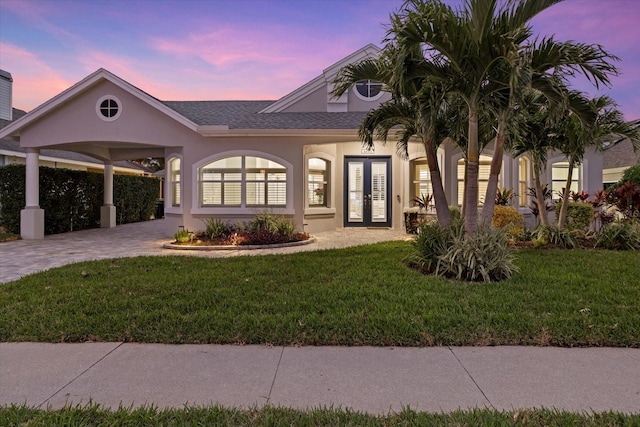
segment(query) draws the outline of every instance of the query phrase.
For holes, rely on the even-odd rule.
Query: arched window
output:
[[[203,166],[198,169],[200,198],[200,206],[207,207],[286,207],[287,201],[287,172],[286,167],[272,160],[253,156],[233,156],[214,161]]]
[[[529,187],[530,167],[530,163],[528,159],[524,157],[520,157],[518,160],[518,193],[519,207],[523,208],[528,206],[529,202]]]
[[[383,85],[379,82],[371,80],[361,80],[357,81],[354,87],[354,91],[358,98],[368,101],[376,100],[382,96],[382,89]]]
[[[308,159],[307,192],[308,207],[328,207],[329,191],[330,162],[324,159],[313,157]]]
[[[181,188],[180,184],[181,180],[181,160],[178,158],[174,158],[169,160],[169,173],[171,206],[175,207],[179,207],[181,204]]]

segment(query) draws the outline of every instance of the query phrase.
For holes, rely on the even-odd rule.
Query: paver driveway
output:
[[[147,255],[174,255],[216,257],[246,255],[258,255],[270,253],[285,253],[352,246],[383,241],[407,239],[407,235],[401,230],[349,228],[315,234],[316,242],[307,245],[288,248],[222,251],[191,251],[163,249],[161,245],[173,239],[165,235],[163,220],[145,222],[121,225],[115,228],[85,230],[48,236],[43,240],[23,240],[0,243],[0,283],[11,281],[32,273],[71,263],[90,260]]]

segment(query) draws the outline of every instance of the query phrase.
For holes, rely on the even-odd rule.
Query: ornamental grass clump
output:
[[[506,279],[519,270],[514,263],[513,253],[509,246],[509,238],[504,230],[487,227],[479,227],[474,235],[470,236],[465,235],[463,222],[455,221],[451,226],[442,228],[435,222],[421,224],[417,235],[413,242],[413,252],[409,255],[408,261],[411,266],[418,268],[424,273],[453,278],[464,281],[481,282],[493,282]]]
[[[600,248],[614,250],[640,250],[640,222],[634,221],[616,221],[601,228],[595,237],[595,247]]]
[[[519,269],[514,263],[513,253],[509,246],[509,239],[505,231],[486,226],[479,226],[474,235],[457,235],[453,237],[452,245],[448,249],[439,259],[437,274],[465,281],[478,282],[495,282],[510,278]]]
[[[232,235],[235,231],[234,226],[226,222],[219,218],[214,217],[210,217],[205,220],[205,234],[211,239],[215,239],[226,238]]]
[[[538,242],[543,242],[539,246],[544,246],[548,244],[565,248],[575,248],[579,246],[579,233],[577,230],[555,226],[540,226],[533,232],[534,238],[534,246]]]

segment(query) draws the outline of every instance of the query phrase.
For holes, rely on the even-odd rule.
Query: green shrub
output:
[[[187,228],[180,228],[174,235],[175,240],[180,243],[185,243],[190,241],[192,235]]]
[[[603,227],[602,227],[595,237],[595,247],[613,250],[640,250],[640,222],[622,221],[616,221]]]
[[[510,206],[496,205],[494,208],[494,212],[492,220],[492,226],[496,228],[503,229],[506,233],[509,239],[513,241],[521,238],[524,234],[524,216],[514,207]]]
[[[585,230],[589,228],[594,219],[595,213],[594,207],[590,203],[578,202],[569,202],[567,209],[567,227],[573,230]],[[562,203],[557,203],[555,208],[556,210],[556,215],[559,215]]]
[[[488,282],[504,280],[509,278],[513,274],[518,271],[518,267],[514,264],[514,257],[506,234],[503,230],[485,226],[479,226],[474,235],[468,236],[461,234],[453,236],[452,244],[445,253],[439,259],[437,270],[437,274],[455,278],[459,280],[478,282],[476,281]]]
[[[249,223],[248,230],[253,233],[265,231],[273,233],[277,233],[279,221],[278,220],[278,216],[272,213],[267,211],[263,211],[255,216],[253,220]]]
[[[534,232],[534,246],[538,241],[540,246],[550,244],[567,248],[574,248],[578,246],[578,234],[576,230],[565,228],[561,228],[557,226],[539,226]]]
[[[417,234],[412,243],[413,250],[407,259],[410,265],[420,268],[426,274],[436,273],[440,257],[446,253],[447,249],[451,246],[454,236],[464,234],[463,224],[458,218],[451,226],[443,228],[435,221],[424,222],[418,225]]]
[[[276,221],[277,225],[277,233],[282,236],[289,238],[294,235],[295,231],[295,224],[289,219],[284,216],[279,216]]]
[[[640,186],[640,164],[637,164],[630,167],[625,170],[621,179],[617,185],[621,185],[627,182],[632,182],[639,186]]]
[[[83,229],[100,227],[100,208],[103,203],[103,174],[81,171],[40,167],[39,172],[40,177],[39,184],[40,206],[45,212],[45,235],[53,234]],[[155,211],[157,197],[159,193],[159,181],[155,178],[124,175],[114,175],[114,204],[117,209],[116,219],[118,224],[148,220]],[[24,165],[8,165],[0,168],[0,201],[2,222],[6,230],[13,233],[20,233],[20,212],[25,206],[25,175],[26,169]]]
[[[223,238],[230,236],[234,231],[234,227],[230,224],[216,217],[209,217],[204,220],[205,224],[205,233],[210,239]]]

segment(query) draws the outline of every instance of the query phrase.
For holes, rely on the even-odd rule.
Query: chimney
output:
[[[10,73],[0,69],[0,119],[11,121],[13,120],[12,113],[12,85],[13,79]]]

